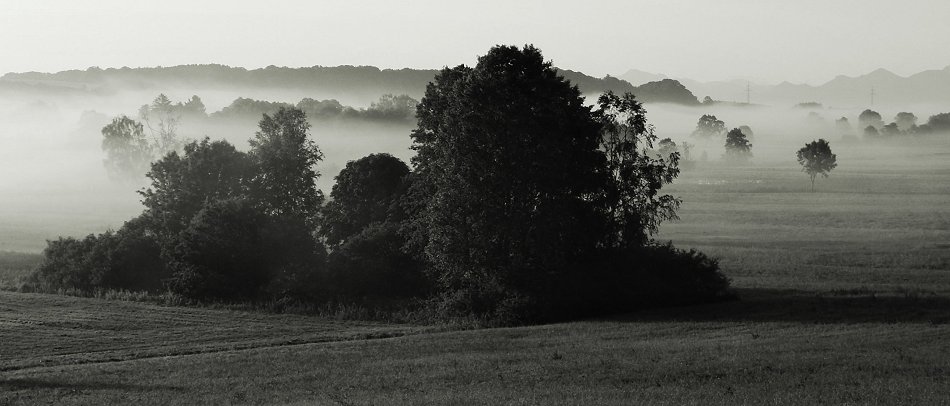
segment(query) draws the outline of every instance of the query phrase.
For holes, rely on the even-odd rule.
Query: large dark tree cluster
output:
[[[263,116],[248,153],[239,151],[225,141],[202,140],[190,143],[155,162],[147,175],[152,184],[141,192],[146,211],[119,230],[85,238],[52,240],[35,280],[48,289],[133,288],[129,280],[149,281],[135,289],[168,290],[195,300],[302,300],[324,303],[357,303],[370,306],[416,303],[431,319],[462,318],[490,323],[521,323],[624,311],[643,306],[722,299],[728,284],[713,258],[652,242],[661,222],[675,218],[680,201],[660,191],[679,174],[679,151],[659,143],[642,104],[631,94],[604,93],[593,107],[586,104],[579,90],[547,62],[536,48],[497,46],[481,57],[475,67],[446,68],[436,75],[416,109],[418,125],[411,135],[416,155],[409,166],[389,154],[373,154],[347,164],[337,177],[327,203],[315,185],[322,154],[310,137],[305,111],[284,107]],[[374,107],[380,111],[402,111],[416,102],[395,97]],[[129,277],[135,272],[149,272],[148,277]]]

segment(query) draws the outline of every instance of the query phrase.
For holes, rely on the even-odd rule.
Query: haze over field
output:
[[[402,71],[401,76],[412,79],[360,81],[360,77],[384,74],[378,70],[334,70],[336,81],[302,75],[305,71],[281,80],[294,70],[255,71],[256,83],[230,82],[219,77],[203,78],[183,70],[108,71],[87,70],[55,74],[9,74],[0,79],[0,168],[7,176],[0,178],[0,249],[38,251],[45,246],[45,240],[61,235],[79,236],[117,227],[141,209],[136,191],[146,183],[117,183],[109,180],[104,169],[101,130],[113,117],[124,114],[137,119],[139,107],[152,101],[161,92],[175,102],[183,102],[197,94],[214,120],[182,120],[178,133],[184,139],[224,138],[243,150],[256,130],[260,113],[223,117],[220,113],[238,97],[294,104],[305,98],[334,99],[356,108],[367,108],[384,93],[402,92],[418,99],[434,71]],[[794,164],[794,151],[805,142],[822,137],[831,140],[845,165],[854,165],[858,158],[875,165],[921,165],[921,153],[929,163],[932,144],[945,145],[947,136],[883,145],[860,143],[841,144],[843,133],[835,127],[834,120],[845,116],[852,124],[850,135],[861,136],[856,119],[865,106],[848,107],[816,106],[796,108],[793,103],[744,105],[734,103],[698,104],[690,89],[661,88],[660,93],[642,93],[635,86],[614,79],[604,80],[568,71],[586,94],[591,105],[602,90],[633,91],[646,97],[649,120],[659,137],[698,145],[693,158],[719,161],[723,153],[722,140],[690,137],[701,114],[715,114],[729,129],[746,124],[754,130],[752,165],[763,167]],[[396,123],[313,118],[312,134],[326,156],[318,168],[323,175],[317,185],[327,193],[334,177],[346,162],[374,152],[388,152],[407,161],[411,157],[409,133],[415,125],[411,118]],[[945,112],[947,104],[920,102],[908,104],[908,109],[892,102],[876,108],[888,123],[899,111],[915,112],[922,124],[932,115]],[[656,103],[649,100],[679,100],[679,103]]]
[[[326,1],[164,0],[160,2],[44,0],[0,5],[0,404],[492,404],[770,404],[944,404],[950,396],[950,26],[950,2],[934,0],[724,0]]]

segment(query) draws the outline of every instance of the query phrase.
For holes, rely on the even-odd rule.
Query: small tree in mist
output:
[[[678,145],[670,138],[664,138],[658,142],[656,150],[657,154],[660,158],[669,159],[672,153],[679,151]]]
[[[181,118],[181,114],[179,106],[174,105],[168,97],[163,94],[159,94],[151,104],[143,105],[139,110],[140,119],[143,120],[150,131],[153,139],[154,148],[160,156],[172,151],[176,151],[181,147],[182,143],[178,136],[177,131]]]
[[[120,180],[137,180],[142,179],[148,169],[152,156],[152,150],[144,134],[143,125],[123,115],[113,119],[111,123],[101,129],[103,137],[102,148],[106,155],[104,162],[108,175],[113,179]]]
[[[849,121],[846,117],[841,117],[835,121],[837,131],[838,131],[839,135],[846,136],[853,136],[853,129]]]
[[[895,117],[895,122],[899,129],[899,130],[904,132],[911,131],[917,124],[918,119],[917,116],[910,112],[899,112]]]
[[[885,124],[881,116],[878,112],[868,109],[859,114],[858,120],[859,124],[859,128],[865,128],[868,126],[873,126],[874,128],[879,130]]]
[[[691,135],[706,139],[721,136],[725,131],[725,124],[723,121],[719,120],[713,115],[704,115],[699,118],[696,128]]]
[[[820,175],[826,178],[829,176],[829,172],[837,166],[836,159],[836,155],[832,153],[828,142],[823,139],[820,139],[807,144],[797,152],[797,159],[803,169],[802,170],[809,175],[811,182],[813,193],[816,176]]]
[[[739,162],[745,162],[752,157],[751,149],[752,145],[748,140],[743,132],[738,128],[734,128],[727,133],[725,144],[725,158],[730,161]]]

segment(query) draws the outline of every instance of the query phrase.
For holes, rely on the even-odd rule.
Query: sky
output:
[[[438,68],[473,63],[494,44],[535,45],[557,66],[597,76],[622,74],[631,68],[704,81],[748,78],[761,83],[791,82],[821,84],[840,74],[856,76],[882,67],[903,76],[929,69],[942,69],[950,63],[950,1],[942,0],[797,0],[778,0],[488,1],[307,1],[163,0],[144,3],[125,0],[0,0],[0,73],[118,67],[169,66],[181,64],[214,63],[255,68],[271,65],[297,67],[301,66],[372,65],[384,68]]]

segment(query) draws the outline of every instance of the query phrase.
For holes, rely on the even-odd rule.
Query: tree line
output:
[[[171,293],[196,301],[276,301],[284,303],[348,303],[377,308],[409,308],[428,320],[465,319],[488,324],[518,324],[626,311],[647,306],[707,302],[728,297],[728,282],[712,257],[653,241],[661,223],[675,218],[680,201],[660,190],[678,176],[680,153],[673,151],[662,157],[652,152],[659,144],[641,103],[631,94],[603,93],[594,107],[586,106],[579,89],[559,74],[535,47],[495,46],[472,67],[463,65],[439,71],[416,107],[417,126],[410,135],[416,155],[409,164],[387,154],[373,154],[346,164],[327,198],[315,187],[322,153],[311,137],[306,112],[294,105],[263,115],[247,153],[224,141],[199,140],[167,153],[148,167],[149,186],[140,191],[145,211],[119,229],[79,239],[64,237],[50,241],[32,281],[37,290],[131,289]]]

